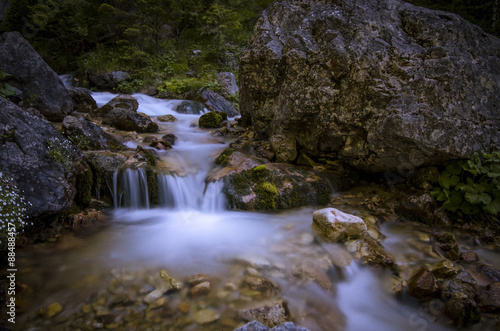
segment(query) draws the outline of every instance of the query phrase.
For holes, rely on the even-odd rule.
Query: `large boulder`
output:
[[[406,170],[458,158],[468,158],[472,152],[498,150],[500,146],[500,116],[498,110],[500,99],[500,40],[454,14],[417,7],[399,0],[340,0],[299,2],[279,1],[272,4],[262,15],[247,46],[239,55],[240,109],[243,124],[252,125],[262,139],[287,132],[295,136],[299,154],[303,152],[314,158],[324,157],[341,160],[359,169],[370,172]]]
[[[67,116],[63,121],[62,125],[63,127],[63,134],[81,150],[85,151],[92,150],[108,150],[117,151],[126,149],[124,145],[112,136],[103,131],[100,127],[89,121],[72,116]]]
[[[33,107],[39,110],[49,121],[62,121],[65,116],[73,112],[75,105],[63,83],[58,76],[43,60],[36,52],[30,44],[17,32],[7,32],[0,35],[0,70],[13,76],[8,81],[9,84],[19,89],[23,94],[23,108]]]
[[[33,219],[61,212],[71,206],[77,194],[77,189],[79,174],[86,172],[90,174],[82,163],[82,155],[71,142],[60,135],[51,123],[22,109],[14,104],[4,99],[0,98],[0,154],[0,171],[4,176],[12,178],[30,205],[27,209],[27,216]]]
[[[202,102],[208,110],[222,112],[226,113],[229,117],[233,117],[239,115],[239,112],[235,108],[232,103],[217,93],[207,89],[203,89],[198,97],[198,101]]]

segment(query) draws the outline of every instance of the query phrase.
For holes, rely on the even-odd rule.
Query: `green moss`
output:
[[[264,165],[260,165],[255,167],[254,166],[253,171],[258,171],[256,172],[265,170],[268,168]]]
[[[275,209],[275,197],[277,196],[278,192],[275,185],[269,182],[262,182],[256,186],[254,190],[257,195],[257,201],[255,207],[257,209]]]
[[[158,179],[158,175],[156,171],[151,167],[146,168],[146,175],[148,187],[148,193],[151,205],[158,205],[159,203],[159,198]]]
[[[93,186],[93,174],[89,166],[84,166],[86,167],[81,166],[82,169],[79,171],[76,177],[76,187],[77,193],[76,191],[75,201],[79,206],[86,207],[90,204],[92,188]]]
[[[216,164],[224,166],[227,166],[229,163],[228,157],[234,152],[234,150],[230,148],[227,148],[218,156],[215,162]]]
[[[204,114],[199,118],[199,122],[198,124],[200,128],[218,128],[222,122],[224,117],[220,114],[222,113],[214,112],[211,112]]]

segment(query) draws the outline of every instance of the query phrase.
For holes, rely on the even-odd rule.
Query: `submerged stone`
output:
[[[426,268],[422,268],[414,275],[411,278],[408,285],[408,291],[410,295],[416,298],[421,300],[434,298],[438,293],[439,287],[436,279],[431,270]]]
[[[253,304],[246,308],[240,309],[238,313],[240,318],[246,321],[251,321],[255,320],[269,327],[273,327],[280,324],[285,322],[287,318],[286,310],[283,301],[267,301]]]

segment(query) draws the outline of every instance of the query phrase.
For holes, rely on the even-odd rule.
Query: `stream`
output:
[[[179,114],[174,110],[179,101],[157,99],[136,93],[140,111],[152,117],[169,114],[174,115],[179,121],[172,123],[159,122],[160,132],[152,135],[160,137],[166,133],[174,133],[178,139],[172,150],[159,151],[161,167],[168,170],[159,180],[160,206],[150,206],[144,176],[139,169],[115,174],[114,189],[115,209],[109,212],[111,219],[96,230],[65,235],[53,243],[43,243],[18,251],[19,282],[25,285],[15,330],[85,330],[104,329],[127,330],[233,330],[245,324],[239,311],[262,302],[282,302],[291,321],[312,331],[358,330],[450,330],[444,326],[436,323],[420,306],[419,302],[407,296],[398,299],[391,292],[392,273],[360,266],[342,244],[321,244],[315,238],[311,227],[313,208],[308,207],[274,212],[250,212],[229,210],[222,191],[222,183],[205,183],[205,179],[215,165],[214,160],[231,141],[196,127],[200,114]],[[419,239],[411,224],[404,229],[400,226],[383,226],[378,230],[384,235],[386,248],[399,262],[421,253],[411,242]],[[200,295],[193,293],[186,284],[178,290],[174,284],[200,272],[209,276],[210,290]],[[270,299],[260,291],[250,290],[242,285],[248,276],[263,278],[276,284],[279,289]],[[116,95],[109,93],[92,93],[100,107]],[[127,147],[135,149],[145,135],[139,133],[139,139],[127,142]],[[147,299],[159,288],[164,294],[157,298]],[[53,316],[50,311],[58,306],[63,309]],[[346,206],[346,212],[357,213],[353,208]]]

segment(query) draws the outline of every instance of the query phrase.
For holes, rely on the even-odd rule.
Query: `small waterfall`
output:
[[[149,208],[150,204],[149,199],[147,179],[146,172],[140,168],[138,169],[127,169],[119,173],[115,171],[113,178],[114,202],[115,208],[122,208],[126,207],[134,209],[145,208]]]
[[[160,205],[164,207],[172,207],[178,209],[197,209],[208,212],[212,212],[224,210],[226,205],[225,197],[222,192],[223,182],[217,182],[205,184],[205,173],[199,171],[199,173],[182,177],[175,175],[158,175],[159,197]]]

